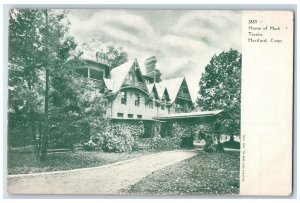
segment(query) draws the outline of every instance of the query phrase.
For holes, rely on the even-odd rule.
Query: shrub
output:
[[[140,136],[144,133],[144,126],[142,121],[141,121],[137,123],[127,123],[123,122],[111,123],[111,124],[106,130],[103,135],[103,144],[102,146],[103,150],[110,152],[124,152],[128,151],[137,150],[138,148],[138,143],[137,141]]]
[[[134,139],[131,133],[128,129],[123,129],[119,127],[121,126],[115,126],[109,129],[104,133],[104,137],[103,150],[110,152],[120,152],[131,151],[134,144]]]
[[[89,141],[83,144],[83,149],[89,151],[94,151],[100,148],[98,144],[93,142],[93,140],[89,140]]]
[[[173,133],[171,137],[161,137],[159,133],[160,131],[160,125],[158,122],[154,127],[154,136],[152,140],[151,147],[152,149],[165,150],[179,149],[181,147],[189,147],[193,146],[193,136],[191,133],[189,124],[184,124],[174,123],[173,128]]]
[[[162,150],[166,150],[179,149],[180,147],[181,139],[180,139],[176,137],[163,137],[157,136],[152,139],[151,148],[153,149]]]
[[[154,136],[151,141],[151,147],[152,149],[161,150],[169,150],[176,149],[180,148],[180,145],[181,139],[176,136],[172,137],[161,137],[160,133],[161,127],[161,126],[160,122],[155,122],[154,125]]]
[[[122,152],[136,150],[138,149],[138,138],[143,135],[144,131],[144,125],[142,121],[136,122],[117,121],[115,122],[101,122],[101,128],[98,128],[98,131],[93,130],[93,134],[90,138],[90,141],[84,144],[83,149],[91,151],[92,150],[102,149],[108,152]]]
[[[222,143],[222,145],[224,148],[239,149],[240,149],[240,143],[235,141],[234,142],[234,138],[235,137],[231,136],[229,141]]]

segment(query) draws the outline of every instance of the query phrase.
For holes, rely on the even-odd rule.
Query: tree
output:
[[[113,68],[118,66],[128,61],[128,55],[126,51],[124,51],[122,47],[116,47],[112,45],[106,45],[98,38],[94,38],[90,40],[90,41],[82,43],[81,45],[77,47],[78,52],[82,53],[81,54],[81,58],[84,59],[96,60],[96,52],[101,52],[107,55],[108,65],[109,65]]]
[[[43,70],[43,47],[41,47],[42,39],[40,33],[41,29],[40,25],[42,24],[41,18],[42,14],[41,11],[32,9],[26,10],[18,10],[14,9],[9,12],[10,17],[9,24],[9,85],[10,95],[9,100],[10,112],[14,112],[16,116],[14,120],[18,121],[23,120],[28,122],[31,127],[31,132],[34,143],[37,147],[36,131],[37,121],[42,112],[41,106],[44,101],[43,93],[44,91],[44,84],[40,77]],[[14,122],[11,119],[10,122]]]
[[[107,46],[107,50],[106,54],[108,55],[108,61],[111,67],[113,68],[118,66],[128,61],[128,54],[124,51],[122,47],[116,48],[112,45],[108,45],[110,46]]]
[[[201,110],[207,111],[214,110],[224,110],[214,126],[218,140],[219,141],[220,134],[222,133],[230,135],[239,135],[240,131],[240,113],[241,91],[241,66],[242,56],[237,50],[230,49],[229,51],[213,56],[209,64],[205,67],[205,71],[202,75],[199,84],[200,89],[198,98],[197,103]]]
[[[33,9],[19,10],[14,9],[10,11],[9,32],[9,82],[10,96],[9,100],[10,112],[17,115],[17,120],[24,118],[23,120],[30,123],[32,137],[35,147],[37,156],[41,161],[46,159],[49,137],[54,128],[59,129],[60,134],[66,132],[79,122],[91,123],[86,119],[93,119],[97,116],[101,117],[103,114],[102,96],[94,84],[79,77],[75,72],[73,66],[81,62],[76,51],[76,44],[73,39],[68,34],[68,23],[66,19],[67,12],[63,11],[49,10],[37,10]]]

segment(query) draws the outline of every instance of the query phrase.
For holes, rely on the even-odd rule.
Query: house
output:
[[[87,77],[99,84],[99,89],[104,95],[106,100],[107,110],[106,114],[108,118],[117,119],[140,119],[151,120],[155,117],[172,113],[191,112],[194,108],[187,83],[184,77],[180,77],[167,80],[160,80],[161,73],[156,67],[157,60],[155,56],[150,58],[145,61],[144,67],[141,67],[137,59],[130,60],[119,66],[112,68],[108,65],[107,58],[105,54],[97,52],[95,61],[91,60],[85,60],[84,66],[76,67],[76,71],[85,77]],[[141,72],[143,68],[145,69],[145,73]]]
[[[85,61],[83,66],[76,67],[77,72],[84,76],[89,78],[94,81],[99,85],[99,91],[104,94],[106,107],[106,116],[110,119],[111,123],[126,123],[133,126],[137,122],[143,121],[145,131],[142,138],[152,137],[154,134],[154,128],[158,121],[161,125],[160,130],[160,136],[172,136],[175,125],[180,124],[190,128],[189,132],[186,136],[192,137],[192,128],[200,123],[214,123],[217,116],[221,111],[215,112],[195,112],[189,89],[185,77],[180,77],[164,80],[161,79],[161,73],[156,67],[157,60],[155,56],[147,59],[144,64],[139,64],[137,59],[130,60],[123,64],[113,68],[109,66],[106,55],[102,53],[97,52],[95,61],[90,59]]]

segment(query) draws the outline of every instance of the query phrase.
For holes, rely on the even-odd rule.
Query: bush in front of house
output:
[[[180,145],[181,148],[188,148],[193,147],[194,136],[193,135],[193,128],[192,126],[188,124],[178,123],[174,123],[173,127],[174,137],[176,137],[181,140]]]
[[[153,138],[152,138],[150,143],[151,149],[160,150],[165,150],[178,149],[180,144],[180,140],[177,139],[177,137],[161,137],[160,133],[161,127],[161,126],[160,122],[155,122],[153,127],[154,129],[154,133]]]
[[[180,147],[181,139],[180,139],[177,137],[165,137],[157,136],[152,139],[151,146],[152,149],[161,150],[168,150],[179,149]]]
[[[193,145],[193,136],[191,133],[191,126],[187,124],[175,123],[173,125],[173,134],[167,137],[161,137],[159,133],[160,129],[160,126],[155,127],[154,136],[151,145],[152,149],[165,150],[169,150],[178,149],[182,147],[189,147]]]
[[[126,152],[134,150],[138,150],[138,138],[143,135],[144,131],[144,125],[142,121],[134,122],[119,121],[117,122],[113,122],[107,123],[101,127],[103,128],[92,135],[89,141],[83,145],[83,149],[88,150],[88,151],[101,149],[108,152]]]
[[[104,142],[102,148],[104,151],[111,152],[123,152],[132,151],[132,149],[134,145],[134,138],[131,133],[128,129],[123,129],[119,126],[116,126],[112,127],[104,133]]]

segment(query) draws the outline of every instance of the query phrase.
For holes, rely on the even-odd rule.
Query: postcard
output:
[[[8,71],[7,181],[7,190],[10,195],[22,194],[125,195],[203,195],[208,196],[227,195],[292,196],[293,85],[294,35],[294,12],[287,10],[276,11],[268,10],[180,10],[106,9],[33,9],[11,9],[8,13],[8,67],[4,67]]]

